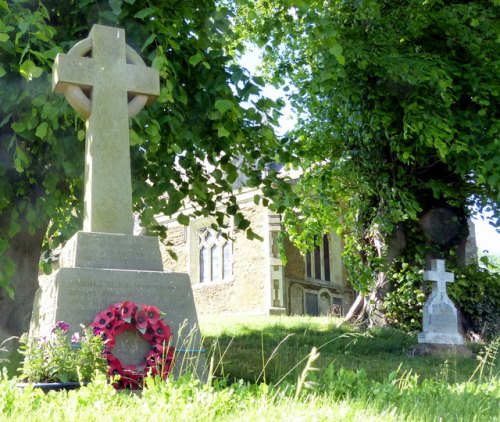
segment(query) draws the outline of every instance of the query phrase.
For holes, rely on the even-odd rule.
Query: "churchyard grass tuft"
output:
[[[371,421],[432,421],[436,420],[485,421],[499,420],[498,411],[500,389],[498,353],[499,340],[480,347],[478,359],[468,359],[451,356],[414,358],[406,354],[416,342],[415,337],[392,329],[360,330],[335,319],[298,317],[230,318],[201,319],[208,364],[212,362],[209,382],[205,384],[187,375],[175,380],[148,379],[146,388],[140,394],[115,390],[102,375],[97,375],[94,382],[78,390],[45,394],[37,389],[16,387],[16,381],[4,371],[0,383],[0,420],[115,420],[126,417],[130,421],[158,418],[162,419],[232,421],[236,420]]]

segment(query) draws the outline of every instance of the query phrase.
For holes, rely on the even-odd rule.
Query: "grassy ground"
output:
[[[312,348],[316,347],[320,355],[314,366],[323,370],[330,367],[355,371],[364,370],[368,378],[377,381],[383,380],[388,374],[397,370],[402,373],[411,371],[421,381],[425,379],[438,379],[449,382],[462,382],[469,379],[478,365],[477,359],[450,356],[410,357],[409,352],[417,344],[416,335],[411,335],[389,328],[378,328],[363,331],[344,323],[340,319],[309,317],[286,317],[203,317],[200,322],[201,330],[205,337],[205,347],[217,362],[216,375],[234,380],[242,379],[246,381],[257,382],[261,381],[275,383],[283,379],[293,382],[298,376]],[[484,348],[478,344],[470,346],[477,354]],[[498,372],[498,358],[494,371]]]
[[[412,358],[406,354],[416,342],[415,337],[388,328],[364,332],[333,319],[294,317],[220,317],[201,320],[208,360],[213,360],[216,369],[214,378],[207,385],[187,378],[169,382],[151,382],[142,393],[116,392],[103,378],[77,391],[44,394],[31,388],[21,389],[6,374],[0,382],[0,420],[78,420],[93,421],[126,419],[131,420],[160,419],[218,421],[429,421],[499,421],[500,395],[499,362],[495,354],[499,343],[486,349],[476,346],[480,359],[468,359],[452,357]]]

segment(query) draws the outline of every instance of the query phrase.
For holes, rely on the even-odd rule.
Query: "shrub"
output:
[[[500,332],[500,273],[491,271],[487,268],[482,268],[477,265],[469,265],[457,273],[455,282],[448,289],[449,295],[459,307],[467,320],[470,329],[485,339],[490,340],[494,339]]]

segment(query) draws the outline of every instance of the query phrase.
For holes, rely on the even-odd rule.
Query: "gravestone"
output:
[[[464,342],[462,337],[458,331],[458,323],[457,310],[454,304],[448,296],[446,290],[446,283],[452,283],[454,280],[454,274],[445,271],[445,261],[440,259],[431,261],[431,270],[424,271],[424,280],[428,280],[433,282],[432,292],[425,304],[423,310],[423,331],[418,334],[418,343],[424,343],[435,344],[462,345]]]
[[[36,294],[30,329],[31,336],[46,336],[57,321],[65,321],[76,331],[82,325],[88,325],[100,311],[115,303],[127,300],[155,306],[166,314],[165,322],[169,324],[174,334],[173,344],[186,355],[176,357],[179,363],[201,376],[204,368],[204,357],[199,356],[200,338],[197,328],[197,316],[189,276],[184,273],[164,272],[158,238],[145,236],[133,236],[133,218],[128,119],[139,112],[146,105],[152,103],[159,94],[159,74],[156,69],[148,68],[137,53],[126,44],[124,29],[94,25],[87,39],[79,42],[66,54],[58,54],[53,68],[53,89],[64,94],[74,109],[86,119],[84,214],[83,229],[67,242],[60,256],[60,267],[51,277],[40,279],[40,286]],[[144,342],[133,332],[124,332],[118,338],[116,348],[124,364],[137,364],[145,358]]]

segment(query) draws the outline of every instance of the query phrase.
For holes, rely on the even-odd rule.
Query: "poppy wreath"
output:
[[[113,384],[116,389],[139,389],[143,387],[144,378],[149,375],[160,375],[164,380],[168,377],[173,361],[174,347],[170,345],[172,334],[170,328],[161,318],[159,310],[154,306],[138,304],[130,301],[124,301],[110,306],[99,313],[91,324],[95,335],[100,335],[104,341],[103,357],[108,361],[108,376],[121,376]],[[143,363],[139,365],[125,365],[112,353],[118,335],[129,330],[138,330],[143,338],[150,343],[151,349],[147,354]]]

